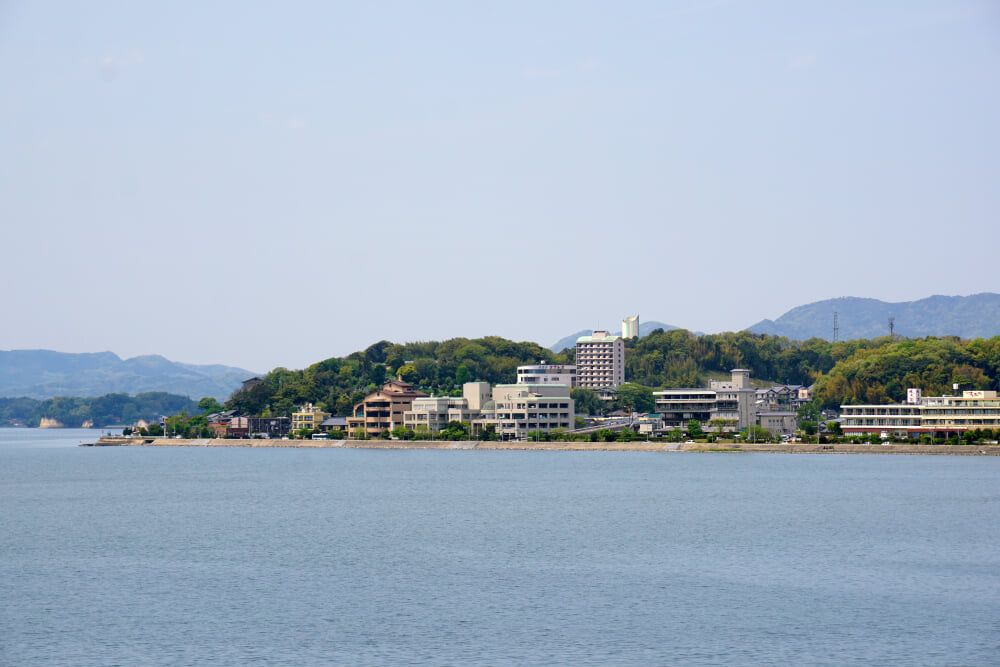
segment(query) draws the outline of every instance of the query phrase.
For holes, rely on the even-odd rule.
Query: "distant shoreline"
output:
[[[896,454],[990,456],[1000,456],[1000,445],[935,445],[904,443],[878,444],[826,444],[784,443],[758,444],[641,442],[536,442],[458,441],[346,440],[209,439],[185,439],[146,437],[103,437],[92,443],[86,443],[80,446],[127,446],[293,448],[316,449],[426,449],[451,450],[613,451],[666,452],[765,453],[840,454]]]

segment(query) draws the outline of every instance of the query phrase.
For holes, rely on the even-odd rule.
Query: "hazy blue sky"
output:
[[[0,2],[0,278],[5,286],[0,349],[110,350],[126,357],[150,352],[191,363],[227,363],[263,372],[279,365],[297,368],[386,339],[399,342],[492,334],[547,344],[583,327],[616,327],[628,313],[702,331],[737,330],[806,302],[844,295],[896,300],[1000,290],[997,256],[1000,201],[1000,3],[989,1],[810,2],[327,2],[255,3],[19,2]]]

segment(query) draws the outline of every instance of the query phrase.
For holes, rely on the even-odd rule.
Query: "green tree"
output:
[[[198,402],[197,407],[200,412],[204,414],[209,414],[223,411],[223,406],[213,397],[204,397]]]
[[[593,390],[583,387],[571,388],[571,397],[574,401],[575,411],[580,414],[591,415],[603,414],[605,407],[604,403]]]
[[[613,430],[609,429],[600,429],[597,433],[598,440],[606,442],[614,442],[617,436]]]
[[[410,440],[414,439],[415,433],[412,428],[403,426],[402,425],[394,428],[391,433],[394,438],[401,440]]]
[[[644,437],[628,428],[623,428],[617,433],[616,441],[621,442],[629,442],[641,440]]]
[[[622,408],[630,408],[635,412],[653,412],[655,405],[652,390],[648,387],[634,383],[624,383],[617,388],[616,397],[616,401]]]
[[[467,366],[461,365],[456,369],[455,378],[456,383],[460,388],[466,383],[471,381],[472,376]]]
[[[397,374],[403,381],[412,383],[417,381],[420,376],[416,367],[412,364],[405,364],[398,369]]]
[[[803,405],[796,411],[797,417],[800,421],[804,420],[808,421],[817,422],[820,417],[820,413],[819,408],[815,402],[810,402]]]
[[[486,424],[485,427],[478,429],[474,435],[478,439],[486,441],[494,441],[498,439],[496,432],[496,424]]]
[[[765,428],[756,425],[752,425],[747,428],[745,438],[745,442],[770,442],[772,438],[772,434]]]
[[[467,439],[469,435],[469,423],[464,421],[453,421],[455,420],[449,422],[446,428],[442,430],[441,435],[442,439],[447,440],[460,440]]]
[[[258,415],[272,399],[276,393],[269,383],[265,381],[254,385],[246,390],[241,389],[234,393],[227,403],[228,407],[237,411],[243,414],[252,415]]]
[[[699,421],[695,419],[690,419],[687,424],[687,432],[689,436],[693,438],[702,437],[704,434],[704,432]]]

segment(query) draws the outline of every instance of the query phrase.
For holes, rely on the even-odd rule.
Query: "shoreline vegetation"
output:
[[[488,441],[349,440],[187,439],[151,437],[130,437],[107,436],[80,446],[128,446],[294,448],[323,449],[333,448],[350,449],[396,449],[481,450],[593,451],[753,453],[866,454],[907,454],[1000,456],[1000,445],[945,445],[896,442],[885,444],[823,443],[676,443],[657,441],[634,441],[630,442]]]
[[[813,400],[798,418],[821,428],[819,411],[852,404],[881,405],[903,402],[908,388],[921,388],[925,395],[948,395],[957,386],[962,390],[991,390],[1000,376],[1000,338],[962,340],[954,336],[903,339],[890,336],[873,339],[833,342],[817,339],[801,341],[743,331],[699,336],[688,331],[656,329],[645,336],[625,340],[625,382],[611,401],[602,400],[594,391],[578,387],[570,391],[578,414],[605,415],[619,410],[647,414],[657,410],[654,390],[706,386],[711,379],[726,378],[733,368],[749,368],[758,389],[779,383],[814,387]],[[474,379],[495,385],[513,382],[516,366],[535,363],[570,364],[575,361],[574,350],[568,348],[557,353],[530,342],[519,343],[494,336],[399,344],[383,341],[343,358],[332,357],[301,370],[278,369],[246,381],[223,405],[210,396],[199,400],[157,392],[136,395],[112,394],[94,398],[60,397],[39,401],[28,398],[0,398],[0,425],[87,427],[138,424],[140,419],[153,426],[146,432],[152,436],[160,420],[167,422],[167,431],[192,438],[213,436],[207,418],[223,410],[245,417],[291,416],[301,405],[312,404],[334,417],[352,416],[354,407],[386,380],[396,377],[435,397],[460,396],[463,383]]]

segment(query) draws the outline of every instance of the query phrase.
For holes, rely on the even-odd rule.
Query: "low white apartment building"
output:
[[[490,422],[495,424],[497,434],[504,438],[522,439],[531,431],[549,431],[559,428],[570,430],[575,426],[575,402],[570,396],[570,389],[569,385],[544,384],[495,385],[492,394],[493,407]]]
[[[576,387],[576,377],[577,367],[573,365],[563,365],[542,363],[535,365],[526,365],[518,366],[516,372],[517,384],[562,384],[571,387]]]
[[[463,384],[463,397],[427,397],[414,399],[409,410],[403,412],[403,425],[416,431],[426,429],[432,433],[437,433],[446,428],[450,421],[463,421],[471,423],[481,417],[490,395],[490,385],[485,382],[470,382]]]
[[[847,435],[869,433],[890,438],[906,438],[927,435],[934,437],[949,437],[971,430],[1000,428],[1000,398],[995,391],[964,391],[961,396],[922,397],[920,390],[909,389],[907,403],[882,405],[841,405],[842,430]]]

